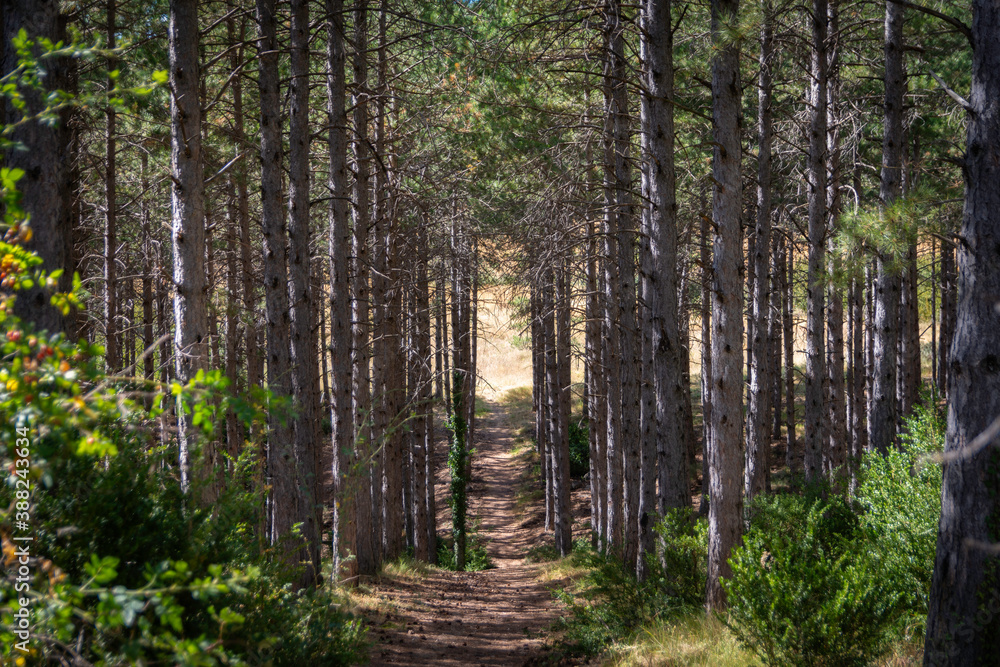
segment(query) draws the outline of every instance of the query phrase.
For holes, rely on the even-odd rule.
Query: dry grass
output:
[[[635,644],[619,648],[617,656],[608,663],[617,667],[648,666],[671,667],[693,666],[730,667],[745,667],[762,665],[755,655],[743,648],[727,628],[714,617],[699,613],[674,622],[661,624],[644,629]]]

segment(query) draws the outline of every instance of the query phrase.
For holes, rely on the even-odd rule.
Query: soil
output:
[[[539,564],[527,562],[525,557],[530,548],[551,541],[551,535],[543,533],[542,508],[533,505],[518,515],[516,497],[522,473],[511,450],[515,438],[501,405],[489,403],[489,414],[478,416],[472,479],[469,490],[470,517],[480,520],[479,537],[485,542],[494,568],[477,572],[454,572],[431,568],[426,575],[382,580],[372,586],[382,612],[373,619],[371,665],[501,665],[507,667],[540,663],[547,652],[546,637],[561,608],[549,586],[539,578]],[[446,535],[451,521],[445,500],[448,474],[444,469],[437,480],[439,511],[439,535]]]

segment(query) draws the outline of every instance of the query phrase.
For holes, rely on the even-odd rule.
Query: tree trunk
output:
[[[327,92],[329,170],[328,185],[331,195],[328,213],[329,236],[330,314],[331,335],[329,339],[330,365],[331,440],[333,449],[332,470],[334,487],[332,511],[334,578],[353,582],[358,571],[358,562],[350,557],[355,551],[358,536],[357,503],[364,477],[360,472],[354,437],[354,417],[352,408],[350,242],[350,170],[347,157],[348,141],[348,121],[346,109],[346,41],[343,0],[327,0],[326,7],[328,59]]]
[[[995,103],[1000,97],[1000,7],[995,1],[973,0],[973,32],[972,81],[965,166],[966,190],[958,258],[958,288],[957,325],[949,359],[949,408],[945,455],[952,458],[945,463],[936,561],[931,588],[924,665],[966,665],[995,664],[1000,626],[1000,596],[995,545],[998,540],[996,521],[1000,507],[996,491],[1000,484],[997,450],[987,445],[996,435],[985,437],[984,447],[976,447],[984,431],[996,426],[1000,408],[1000,312],[997,308],[997,296],[1000,292],[1000,193],[995,186],[1000,180],[1000,107]]]
[[[712,412],[709,469],[710,474],[709,547],[707,598],[709,609],[722,611],[726,606],[726,597],[720,582],[731,574],[728,559],[732,548],[740,542],[743,525],[743,454],[741,450],[743,415],[742,397],[743,333],[740,268],[742,264],[740,145],[741,112],[738,45],[726,41],[722,44],[723,25],[736,24],[740,0],[712,0],[712,35],[718,49],[712,66],[713,126],[713,180],[713,209],[714,237],[712,303]]]
[[[884,454],[894,444],[898,420],[896,387],[897,382],[898,327],[900,302],[900,279],[893,270],[891,258],[882,252],[877,258],[877,274],[874,298],[874,357],[873,384],[868,421],[868,438],[870,447]],[[901,193],[903,136],[903,98],[906,84],[903,66],[903,49],[902,38],[904,7],[890,1],[886,4],[885,25],[885,88],[883,158],[881,177],[880,199],[883,210],[892,206]]]
[[[236,184],[237,210],[239,225],[240,262],[242,271],[242,291],[245,313],[245,350],[247,369],[247,386],[258,387],[263,384],[264,366],[258,343],[259,331],[257,324],[257,295],[252,253],[252,243],[250,227],[247,160],[241,157],[234,167]],[[236,77],[232,82],[233,96],[233,111],[234,141],[239,148],[247,144],[244,127],[243,93],[242,77]],[[244,59],[242,46],[231,54],[230,66],[234,72],[241,67]],[[241,22],[238,36],[234,34],[231,39],[232,43],[243,42],[245,31],[245,23]]]
[[[824,473],[830,481],[845,480],[848,447],[846,417],[844,333],[843,293],[836,280],[841,270],[841,263],[835,243],[839,225],[838,218],[841,212],[841,174],[840,127],[838,112],[840,84],[839,75],[839,0],[828,0],[828,22],[831,43],[827,52],[829,70],[827,84],[828,132],[826,137],[829,165],[827,180],[828,221],[827,228],[827,256],[826,267],[829,278],[827,289],[827,311],[826,316],[827,332],[826,349],[828,438],[824,453]]]
[[[555,520],[554,525],[556,550],[562,557],[568,556],[572,549],[572,518],[569,437],[569,428],[571,408],[571,301],[569,267],[569,258],[563,257],[555,276],[555,301],[557,330],[555,342],[556,364],[558,370],[556,390],[560,438],[553,446],[553,466],[556,483],[554,496],[555,502]]]
[[[793,289],[794,285],[794,247],[790,240],[787,244],[787,267],[783,264],[781,273],[782,305],[782,319],[785,367],[785,399],[786,449],[785,463],[790,472],[794,470],[794,455],[796,444],[795,376],[794,355]]]
[[[650,273],[644,276],[648,283],[643,290],[652,322],[650,343],[655,400],[656,460],[648,465],[649,471],[658,471],[658,503],[647,502],[640,507],[639,521],[641,534],[650,536],[656,513],[664,514],[671,508],[690,507],[691,501],[688,488],[687,445],[681,418],[688,390],[680,362],[684,359],[678,319],[678,271],[676,177],[674,167],[674,121],[672,100],[674,95],[673,28],[671,24],[671,0],[647,0],[644,17],[643,41],[647,91],[642,97],[644,116],[643,130],[648,150]]]
[[[427,233],[430,225],[429,214],[426,210],[417,235],[416,285],[414,304],[414,330],[415,354],[417,367],[414,410],[416,414],[415,438],[413,451],[414,499],[414,554],[417,559],[432,562],[435,546],[434,523],[433,516],[434,511],[433,414],[432,358],[430,343],[430,302],[427,260],[428,254]]]
[[[590,385],[588,393],[589,406],[588,413],[588,425],[590,456],[591,523],[593,547],[598,547],[605,531],[607,501],[606,478],[607,465],[606,438],[607,403],[604,399],[606,388],[602,382],[605,376],[601,362],[602,334],[602,309],[600,298],[598,243],[595,222],[589,222],[587,248],[587,292],[586,345],[587,381]]]
[[[769,486],[770,425],[768,419],[772,387],[768,380],[770,376],[770,342],[767,338],[770,298],[768,291],[770,284],[769,264],[771,244],[771,149],[773,126],[771,106],[772,88],[771,66],[773,43],[770,1],[765,1],[763,8],[763,20],[760,33],[760,45],[758,85],[758,164],[756,224],[751,262],[755,276],[751,305],[752,336],[749,353],[750,364],[744,485],[745,502],[749,503]]]
[[[22,169],[24,174],[17,184],[23,209],[29,216],[33,237],[23,246],[43,259],[41,269],[47,272],[65,270],[58,284],[59,291],[69,291],[72,282],[73,194],[72,169],[66,160],[73,131],[69,126],[69,110],[59,112],[59,123],[51,124],[35,121],[19,124],[6,139],[28,146],[30,150],[8,150],[3,153],[3,167],[11,169]],[[60,3],[53,0],[5,0],[0,15],[2,26],[1,73],[5,75],[17,69],[19,57],[14,42],[19,30],[24,29],[30,38],[66,42],[64,17],[60,15]],[[33,288],[19,291],[14,306],[14,314],[51,333],[66,331],[70,320],[50,303],[50,291],[38,284]],[[69,88],[72,66],[66,58],[45,61],[46,74],[41,82],[46,91]],[[13,124],[23,116],[33,116],[45,108],[45,94],[28,90],[24,94],[25,110],[17,113],[7,100],[0,101],[7,122]]]
[[[106,159],[105,180],[104,276],[105,286],[104,302],[105,340],[105,352],[106,366],[109,373],[115,373],[121,369],[121,359],[119,347],[118,321],[117,278],[117,183],[116,110],[110,105],[105,111],[106,121]],[[110,51],[116,48],[116,0],[108,0],[106,7],[106,25],[107,47]],[[115,81],[109,78],[107,83],[109,91],[114,87]],[[113,70],[113,61],[109,58],[108,69]]]
[[[196,0],[172,0],[170,4],[170,32],[171,136],[173,278],[175,288],[174,305],[175,324],[174,339],[177,380],[184,385],[194,378],[198,371],[207,368],[208,352],[207,290],[205,268],[205,216],[201,145],[201,112],[199,99],[198,16]],[[215,461],[211,440],[205,443],[200,457],[192,450],[193,436],[186,411],[178,409],[181,486],[187,492],[194,476],[206,483],[198,490],[201,505],[209,506],[214,502],[216,491],[209,480]]]
[[[317,434],[315,428],[319,417],[318,394],[318,360],[316,355],[315,304],[311,280],[310,241],[309,162],[310,135],[309,120],[309,16],[308,0],[291,0],[289,170],[289,249],[288,284],[291,321],[291,354],[293,391],[298,412],[294,427],[298,514],[305,546],[304,556],[306,565],[301,581],[305,586],[314,583],[321,567],[319,560],[321,521],[318,509],[319,486],[316,465]]]
[[[809,103],[811,107],[810,141],[807,163],[808,193],[807,348],[804,430],[805,437],[804,471],[807,482],[818,480],[822,474],[823,455],[827,445],[825,427],[825,364],[824,341],[825,279],[823,275],[825,264],[825,248],[828,206],[826,185],[827,177],[827,82],[828,62],[827,57],[828,11],[827,0],[812,0],[813,43]]]
[[[368,39],[367,0],[358,0],[354,8],[354,53],[353,146],[356,178],[353,238],[352,307],[352,388],[355,431],[357,435],[355,454],[359,458],[356,503],[357,538],[356,555],[358,575],[372,576],[377,572],[380,547],[379,534],[373,524],[379,513],[375,486],[381,487],[380,475],[376,477],[373,462],[376,452],[371,433],[370,336],[369,297],[369,246],[371,157],[368,138],[369,102],[367,51]]]
[[[700,247],[701,276],[701,344],[700,351],[701,373],[702,435],[702,490],[699,509],[699,515],[708,516],[710,500],[709,493],[710,472],[709,468],[712,439],[712,342],[711,319],[711,297],[712,275],[710,228],[711,220],[707,211],[703,191],[699,215],[701,248]]]
[[[152,256],[153,244],[148,196],[150,187],[148,177],[148,153],[144,150],[140,150],[140,184],[141,188],[140,203],[140,219],[142,238],[142,299],[143,321],[143,347],[145,354],[143,362],[143,373],[148,387],[152,386],[155,374],[156,360],[155,350],[150,349],[154,343],[153,331],[154,321],[153,308],[154,304],[153,287],[154,280]],[[152,397],[145,400],[147,409],[152,406]],[[162,358],[159,363],[166,363]]]
[[[625,156],[619,156],[617,140],[623,125],[616,120],[619,114],[628,114],[628,109],[617,109],[623,95],[618,91],[625,86],[622,26],[618,0],[607,0],[605,4],[605,22],[603,28],[604,50],[604,95],[607,112],[604,122],[604,182],[605,324],[604,357],[607,404],[607,517],[603,548],[616,551],[621,548],[627,517],[623,516],[623,453],[625,445],[622,422],[623,365],[621,321],[623,293],[619,267],[620,254],[618,250],[620,224],[618,162]]]
[[[947,396],[947,390],[949,379],[949,372],[948,359],[955,330],[956,312],[956,286],[955,247],[950,241],[943,241],[941,249],[941,308],[938,361],[939,366],[937,375],[939,390],[942,395]]]

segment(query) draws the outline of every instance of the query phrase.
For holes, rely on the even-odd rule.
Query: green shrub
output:
[[[854,509],[840,498],[822,499],[787,495],[760,498],[753,507],[754,521],[743,542],[731,555],[732,578],[723,582],[730,603],[727,624],[738,638],[770,665],[833,666],[866,665],[879,656],[886,648],[888,631],[902,612],[902,596],[878,550],[869,542]]]
[[[489,556],[487,548],[479,533],[479,521],[477,520],[468,534],[466,552],[466,565],[463,571],[480,571],[494,568],[494,566]],[[437,542],[437,565],[443,569],[458,571],[454,546],[454,539],[451,535],[443,538],[439,538]]]
[[[569,423],[569,441],[570,473],[571,477],[582,477],[589,472],[590,458],[589,428],[586,421],[571,419]]]
[[[575,564],[588,568],[588,573],[575,589],[562,591],[559,596],[568,606],[571,614],[560,621],[565,631],[564,643],[575,652],[591,655],[598,653],[612,643],[628,639],[643,626],[654,621],[676,618],[702,605],[704,600],[707,553],[707,523],[696,519],[689,510],[676,510],[658,523],[655,529],[660,538],[657,553],[647,555],[647,579],[642,582],[613,555],[594,551],[587,543],[576,543],[571,557]]]
[[[942,469],[939,465],[921,459],[927,454],[940,451],[943,447],[945,427],[943,415],[931,401],[924,401],[906,421],[901,440],[902,450],[892,450],[884,456],[871,452],[864,459],[856,497],[862,509],[861,525],[869,535],[869,542],[877,548],[889,573],[905,596],[904,601],[913,621],[921,621],[926,616],[931,579],[933,572],[941,504]]]

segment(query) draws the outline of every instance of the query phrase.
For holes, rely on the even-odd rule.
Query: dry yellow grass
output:
[[[675,622],[660,624],[644,629],[634,644],[620,648],[609,664],[618,667],[656,666],[661,667],[703,666],[708,667],[758,667],[762,665],[755,655],[743,648],[727,628],[714,617],[703,614],[695,614]]]

